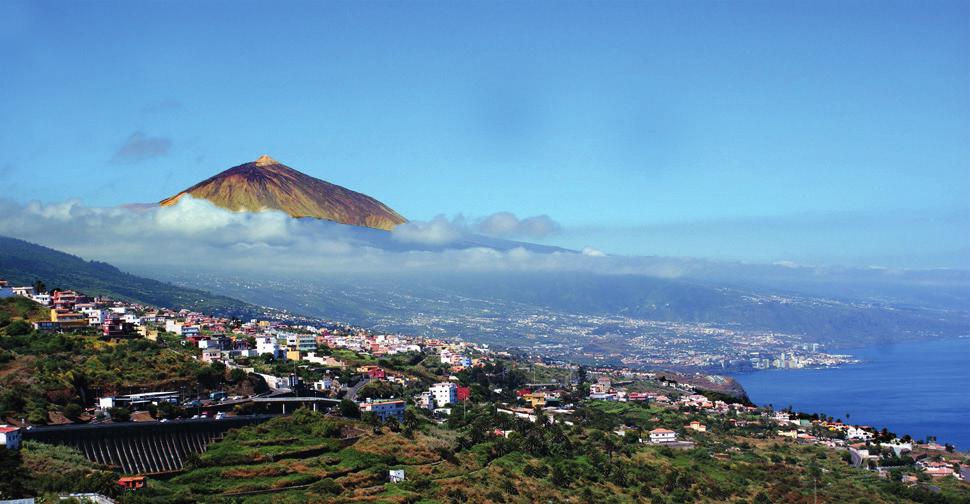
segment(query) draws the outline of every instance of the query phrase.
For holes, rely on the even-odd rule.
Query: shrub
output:
[[[324,478],[311,485],[308,490],[311,492],[324,495],[339,495],[344,489],[333,478]]]
[[[13,322],[6,326],[6,333],[11,336],[28,335],[32,330],[32,325],[22,320],[18,320]]]
[[[129,410],[125,408],[116,407],[108,410],[109,414],[113,422],[126,422],[130,421],[130,414]]]
[[[83,411],[82,407],[75,403],[71,403],[64,406],[63,413],[65,417],[73,421],[78,420]]]

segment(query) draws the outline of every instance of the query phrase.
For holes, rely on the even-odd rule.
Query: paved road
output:
[[[345,396],[346,399],[356,402],[357,401],[356,397],[359,389],[366,385],[370,381],[370,377],[364,377],[352,387],[349,388],[347,393]]]

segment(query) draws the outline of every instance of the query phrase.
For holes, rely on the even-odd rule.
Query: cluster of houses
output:
[[[871,427],[852,425],[840,422],[832,422],[821,419],[810,419],[798,416],[785,411],[764,412],[766,419],[780,427],[777,432],[779,436],[792,439],[802,444],[819,444],[831,447],[846,447],[848,443],[860,441],[864,443],[873,440],[877,435]]]
[[[934,442],[920,443],[898,438],[876,442],[878,437],[875,429],[869,426],[848,424],[844,422],[802,418],[784,411],[765,413],[766,418],[780,427],[777,433],[780,437],[790,438],[801,444],[816,444],[844,450],[848,453],[850,462],[854,466],[873,470],[883,477],[887,477],[891,471],[901,469],[900,457],[908,456],[912,458],[916,469],[933,478],[953,476],[970,482],[970,466],[963,464],[963,455],[953,453],[944,446]],[[918,479],[912,474],[903,474],[904,483],[915,483]]]
[[[49,308],[50,320],[33,323],[38,331],[61,331],[97,327],[108,338],[139,337],[156,340],[161,330],[178,336],[183,344],[198,347],[203,362],[222,362],[236,368],[235,359],[261,356],[282,361],[297,361],[342,371],[348,364],[330,355],[320,355],[319,348],[344,349],[377,357],[412,352],[436,355],[453,373],[489,361],[489,347],[466,342],[373,333],[361,328],[338,324],[319,327],[256,319],[241,324],[187,310],[167,310],[90,296],[68,290],[37,292],[33,286],[12,287],[0,279],[0,297],[23,296]],[[662,381],[663,386],[675,389],[673,394],[633,391],[625,387],[632,382],[615,382],[607,375],[600,375],[589,387],[590,400],[630,402],[653,402],[674,408],[697,410],[712,414],[761,414],[764,421],[778,425],[777,434],[802,444],[819,444],[848,451],[852,464],[886,473],[886,453],[891,452],[897,457],[916,453],[915,466],[931,477],[955,476],[970,481],[970,468],[935,443],[916,444],[898,439],[873,445],[877,433],[870,427],[801,417],[785,412],[764,412],[757,407],[709,399],[687,384]],[[497,411],[537,422],[536,407],[543,410],[549,422],[555,422],[573,412],[562,407],[562,399],[567,392],[550,384],[515,390],[519,405],[500,405]],[[437,414],[450,414],[450,408],[470,398],[470,388],[460,386],[453,378],[431,385],[414,399],[417,406]],[[99,408],[134,407],[148,403],[177,402],[180,396],[172,391],[99,398]],[[359,409],[384,421],[392,418],[403,422],[407,401],[403,398],[369,399],[358,402]],[[661,427],[648,431],[648,439],[640,441],[674,447],[693,447],[693,442],[680,438],[677,431]],[[368,380],[388,381],[407,386],[410,379],[373,364],[353,369]],[[261,375],[272,390],[293,389],[303,384],[296,373],[285,376]],[[348,387],[329,375],[308,385],[314,392],[336,395]],[[0,424],[0,446],[19,448],[20,427]],[[694,420],[680,430],[704,433],[708,427]],[[736,415],[729,420],[737,425],[755,422]],[[625,435],[629,429],[620,429],[616,434]],[[253,368],[242,368],[253,374]]]
[[[887,478],[891,472],[906,467],[898,465],[898,457],[905,454],[913,458],[913,467],[922,473],[932,478],[954,477],[966,481],[970,481],[970,465],[964,464],[964,455],[950,453],[944,447],[934,443],[904,443],[896,440],[891,443],[874,444],[854,443],[847,447],[852,465],[858,467],[876,471],[879,476]],[[911,472],[902,476],[904,483],[915,483],[919,480],[916,475]],[[895,453],[896,458],[886,456],[891,453]]]
[[[50,293],[36,291],[34,286],[9,287],[5,280],[0,280],[0,298],[18,296],[30,299],[49,308],[49,320],[34,322],[34,328],[43,331],[52,331],[71,330],[91,327],[100,329],[105,337],[124,337],[134,335],[136,324],[140,324],[140,318],[135,312],[142,307],[111,301],[104,298],[89,297],[70,290],[56,290]]]
[[[458,385],[456,382],[440,382],[433,385],[426,391],[421,393],[417,398],[417,403],[418,407],[429,410],[439,412],[450,413],[448,406],[457,404],[470,398],[470,388]]]

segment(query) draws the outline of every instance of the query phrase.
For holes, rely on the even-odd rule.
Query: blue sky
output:
[[[524,217],[548,213],[563,229],[545,242],[579,248],[588,245],[613,253],[838,264],[970,268],[970,4],[963,2],[288,2],[19,2],[1,1],[0,79],[0,195],[21,202],[78,199],[91,206],[157,201],[219,171],[266,153],[304,172],[377,197],[411,219],[428,220],[439,214],[479,217],[505,210]]]

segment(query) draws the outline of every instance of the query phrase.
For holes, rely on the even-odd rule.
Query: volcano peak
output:
[[[281,164],[279,162],[268,155],[264,154],[258,158],[253,162],[257,166],[266,166],[270,165]]]
[[[287,166],[267,155],[263,155],[254,161],[230,168],[160,202],[161,207],[174,205],[185,195],[207,200],[218,206],[234,211],[246,211],[257,212],[267,209],[284,211],[290,216],[300,218],[309,217],[333,221],[337,223],[387,230],[407,221],[404,217],[374,198],[310,176]]]

